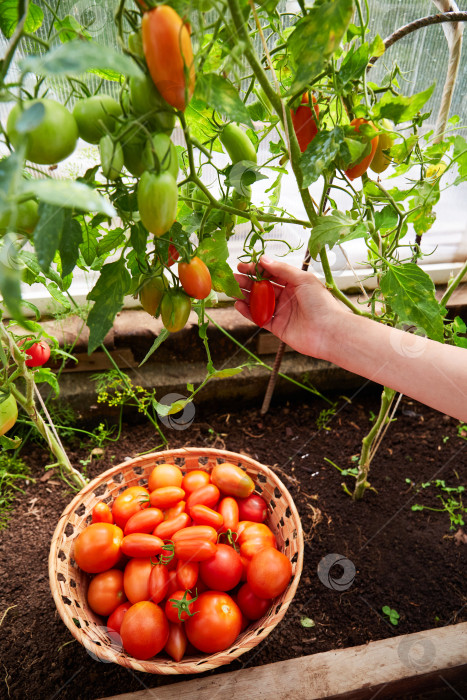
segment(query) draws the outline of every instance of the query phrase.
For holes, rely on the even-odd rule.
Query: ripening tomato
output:
[[[151,534],[154,530],[164,519],[164,515],[161,509],[157,508],[146,508],[148,509],[141,510],[132,515],[127,521],[124,528],[124,535],[126,536],[135,533],[144,533]]]
[[[32,338],[27,338],[27,339],[19,341],[18,346],[21,347],[23,352],[29,357],[25,362],[26,366],[30,368],[40,367],[46,363],[50,357],[51,352],[48,344],[43,339],[32,344],[27,349],[22,347]]]
[[[199,562],[211,558],[215,553],[218,546],[211,541],[194,538],[192,539],[185,539],[180,541],[174,542],[174,549],[175,555],[178,560]]]
[[[209,588],[213,590],[224,591],[229,591],[239,584],[241,579],[243,567],[240,556],[231,546],[224,544],[218,544],[216,552],[213,557],[200,563],[200,576]]]
[[[103,616],[110,616],[117,607],[126,601],[123,583],[123,571],[116,569],[110,569],[96,575],[90,582],[87,593],[87,600],[89,605],[94,612]]]
[[[212,591],[208,591],[199,595],[193,607],[193,615],[185,623],[185,630],[189,641],[199,650],[208,653],[213,653],[224,650],[233,644],[240,631],[242,620],[241,611],[233,599],[227,593]]]
[[[268,514],[268,508],[264,499],[256,493],[252,493],[246,498],[238,499],[239,516],[239,520],[247,520],[253,522],[264,523]]]
[[[141,601],[133,605],[124,616],[120,632],[124,649],[132,656],[139,659],[148,659],[161,651],[167,642],[169,634],[168,621],[162,609],[157,605],[149,601]]]
[[[104,522],[108,523],[113,524],[113,518],[111,510],[108,504],[102,502],[98,502],[92,510],[92,523]]]
[[[187,639],[184,627],[181,623],[175,623],[169,622],[169,635],[168,640],[164,648],[165,651],[177,662],[181,661],[186,651],[187,645]]]
[[[173,486],[180,488],[183,480],[183,475],[179,467],[173,464],[164,463],[155,466],[151,472],[148,481],[148,488],[150,492],[162,487]]]
[[[262,279],[264,280],[253,280],[252,287],[250,293],[249,307],[251,316],[254,323],[260,327],[264,327],[271,319],[274,313],[275,307],[275,293],[273,285],[270,280]]]
[[[180,254],[179,252],[173,243],[170,243],[168,250],[168,259],[167,264],[169,267],[173,265],[179,258]]]
[[[165,520],[156,526],[153,532],[153,534],[164,540],[171,539],[175,533],[188,527],[191,523],[191,518],[185,511],[177,516],[168,520]]]
[[[260,598],[254,594],[247,582],[239,590],[237,596],[237,603],[242,613],[250,620],[257,620],[264,616],[270,607],[272,601],[264,598]]]
[[[211,475],[211,482],[216,485],[223,494],[240,498],[245,498],[251,494],[255,487],[253,480],[246,472],[236,465],[227,462],[219,464],[216,464],[212,470]]]
[[[214,509],[216,507],[220,497],[220,492],[218,487],[215,484],[209,483],[208,484],[191,493],[187,500],[187,509],[189,513],[193,505],[202,504]]]
[[[370,169],[375,173],[380,174],[388,168],[391,162],[390,158],[386,155],[385,151],[391,148],[395,139],[394,126],[388,119],[381,119],[381,127],[385,129],[384,133],[379,134],[378,144],[373,158],[370,164]]]
[[[226,531],[236,532],[239,521],[239,506],[237,501],[231,497],[225,497],[219,502],[218,510],[224,520],[221,528],[221,532],[228,532]]]
[[[345,171],[345,175],[351,180],[361,177],[367,170],[375,154],[378,145],[379,139],[378,135],[371,140],[371,145],[370,152],[359,161],[353,164]],[[375,129],[373,124],[362,118],[356,118],[351,121],[349,125],[353,127],[355,131],[359,132],[360,128],[363,124],[368,124]]]
[[[257,596],[262,598],[271,599],[280,595],[287,587],[290,581],[292,574],[292,566],[290,561],[286,555],[274,548],[266,547],[257,552],[251,559],[248,569],[247,577],[247,581],[253,593]]]
[[[193,614],[193,603],[189,602],[193,600],[193,596],[186,590],[178,590],[170,595],[169,599],[166,602],[165,608],[164,610],[168,620],[173,623],[184,622]]]
[[[100,573],[112,568],[119,561],[121,554],[121,544],[123,537],[123,533],[120,527],[107,523],[93,523],[86,527],[77,537],[74,544],[74,558],[78,566],[84,571],[88,573]]]
[[[204,262],[196,256],[191,259],[189,263],[181,262],[178,265],[178,273],[181,284],[185,292],[191,297],[197,299],[204,299],[209,296],[212,286],[211,276],[208,268]]]
[[[162,552],[164,543],[163,540],[156,536],[145,533],[134,533],[126,536],[122,539],[121,549],[124,554],[129,557],[143,558],[146,557],[154,557]]]
[[[80,100],[74,105],[73,114],[77,124],[80,138],[89,143],[94,144],[98,144],[102,136],[110,131],[114,131],[117,124],[117,119],[121,116],[122,112],[121,106],[115,99],[108,95],[102,94]]]
[[[196,504],[190,508],[190,515],[196,525],[208,525],[212,527],[218,532],[223,526],[223,518],[220,513],[202,504]]]
[[[291,116],[294,129],[300,149],[302,153],[306,150],[310,142],[314,139],[318,132],[319,107],[316,103],[316,98],[312,96],[314,107],[315,117],[309,104],[309,96],[307,92],[302,95],[301,103],[296,110],[291,110]]]
[[[177,562],[176,573],[177,581],[180,589],[189,590],[193,589],[197,583],[199,574],[199,562],[183,561]]]
[[[118,606],[112,613],[109,617],[107,621],[107,626],[108,630],[112,630],[120,634],[120,630],[123,619],[124,616],[129,609],[133,603],[126,601]]]
[[[193,469],[195,470],[188,471],[183,478],[181,486],[185,492],[187,497],[194,491],[210,483],[210,474],[202,470]]]
[[[246,524],[243,528],[239,524],[238,533],[238,543],[240,546],[240,554],[247,559],[251,560],[253,555],[265,547],[276,548],[276,542],[274,534],[264,523],[256,523],[252,522]]]
[[[171,333],[177,332],[185,327],[191,310],[191,299],[180,289],[169,289],[164,295],[161,304],[161,315],[164,326]]]
[[[0,403],[0,436],[4,435],[7,432],[15,425],[18,417],[17,401],[11,393],[7,398]],[[0,398],[4,398],[5,394],[0,394]]]
[[[149,581],[153,566],[149,558],[132,558],[127,562],[124,572],[124,588],[126,596],[131,603],[136,603],[140,601],[147,600],[149,597],[148,591]]]
[[[179,487],[173,486],[165,486],[156,489],[150,493],[150,503],[152,507],[157,507],[163,510],[171,507],[175,505],[184,498],[185,494],[183,490]]]
[[[151,10],[143,15],[142,28],[143,48],[148,68],[155,86],[166,102],[181,111],[185,109],[194,91],[195,79],[195,71],[192,46],[189,30],[184,22],[173,8],[167,5],[162,5]]]
[[[155,603],[159,603],[167,596],[169,581],[169,571],[165,565],[159,563],[152,567],[152,569],[148,583],[148,598]]]
[[[149,492],[145,488],[138,486],[126,488],[120,495],[118,495],[113,504],[112,509],[112,514],[117,525],[123,529],[130,517],[139,511],[149,506]]]
[[[158,314],[161,301],[164,294],[168,287],[167,279],[162,275],[155,277],[150,277],[144,284],[140,291],[139,295],[142,307],[149,314],[154,317]]]

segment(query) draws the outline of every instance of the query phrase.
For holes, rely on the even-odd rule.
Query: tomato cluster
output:
[[[215,465],[211,472],[195,469],[184,474],[177,465],[165,463],[156,465],[149,476],[147,487],[137,486],[127,488],[109,505],[100,501],[93,509],[91,522],[75,540],[74,555],[77,565],[87,572],[95,575],[90,582],[87,595],[89,607],[97,614],[108,617],[107,625],[110,636],[119,633],[124,649],[135,658],[146,659],[164,651],[177,662],[182,659],[189,645],[196,651],[214,653],[228,648],[251,621],[261,618],[270,607],[273,600],[287,588],[292,575],[291,562],[277,548],[275,535],[266,523],[268,508],[263,498],[254,492],[255,484],[248,474],[236,465],[227,462]]]

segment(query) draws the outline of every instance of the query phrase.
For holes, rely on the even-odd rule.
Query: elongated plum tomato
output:
[[[150,74],[157,89],[166,102],[181,111],[185,109],[194,92],[195,78],[195,71],[190,33],[187,26],[174,9],[167,5],[162,5],[151,10],[143,15],[142,26],[143,49]]]
[[[115,566],[120,559],[121,551],[121,544],[123,537],[123,533],[120,527],[107,523],[94,523],[86,527],[77,537],[74,544],[74,558],[78,566],[84,571],[91,573],[100,573]]]
[[[98,574],[90,582],[87,594],[87,600],[92,610],[98,614],[104,616],[110,616],[118,606],[126,601],[123,584],[123,571],[116,569],[110,569],[106,571]]]
[[[149,278],[140,291],[140,299],[143,309],[152,316],[155,317],[159,309],[162,298],[168,287],[167,279],[163,276]]]
[[[15,425],[18,415],[18,409],[16,400],[11,393],[6,400],[0,403],[0,436],[4,435],[7,432]]]
[[[169,622],[169,635],[168,640],[164,648],[165,651],[177,662],[181,661],[185,653],[187,646],[187,639],[183,625],[179,622],[175,623]]]
[[[177,332],[185,327],[191,310],[191,299],[181,290],[170,289],[163,296],[161,304],[161,315],[164,326],[171,333]]]
[[[162,609],[157,605],[149,601],[142,601],[133,605],[124,616],[121,626],[120,632],[124,649],[133,657],[139,659],[148,659],[157,654],[162,650],[167,642],[169,634],[169,628],[167,619]]]
[[[49,165],[57,163],[65,159],[74,151],[78,137],[78,126],[72,114],[62,104],[50,99],[38,99],[15,105],[8,116],[7,127],[7,134],[12,144],[17,149],[24,139],[26,143],[26,158],[34,163]],[[18,132],[16,126],[17,120],[26,112],[38,124],[28,132],[27,136]]]
[[[137,196],[138,206],[142,222],[147,229],[157,237],[167,232],[172,226],[176,218],[178,198],[178,190],[176,182],[172,174],[168,171],[162,172],[158,174],[145,171],[142,175],[138,187]]]
[[[179,262],[178,267],[179,278],[185,292],[191,297],[197,299],[205,299],[210,293],[212,285],[211,276],[208,268],[204,262],[196,256],[191,259],[189,263]]]
[[[254,145],[246,133],[237,124],[230,123],[224,127],[219,136],[220,140],[227,152],[233,164],[245,160],[251,161],[257,163],[257,156]]]
[[[126,565],[124,572],[124,586],[125,594],[132,604],[149,598],[149,581],[153,566],[149,558],[131,558]]]
[[[251,494],[255,487],[254,483],[250,476],[242,469],[236,465],[227,462],[219,464],[216,464],[212,470],[211,475],[211,481],[223,494],[240,498],[245,498]]]
[[[254,280],[252,286],[250,293],[250,301],[249,306],[252,319],[257,326],[264,327],[270,321],[274,313],[275,307],[275,296],[273,284],[268,280]]]
[[[148,509],[141,510],[132,515],[127,521],[124,528],[124,536],[135,533],[144,533],[151,534],[158,525],[164,521],[164,515],[161,509],[157,508],[146,508]]]
[[[242,614],[237,604],[227,593],[212,591],[206,591],[200,595],[193,605],[193,615],[185,623],[185,630],[189,641],[199,650],[208,653],[213,653],[224,650],[232,645],[240,632],[242,621]]]
[[[301,152],[305,151],[311,141],[314,139],[318,132],[318,126],[319,108],[316,102],[316,98],[312,96],[316,118],[313,115],[311,107],[309,105],[309,96],[307,92],[302,95],[301,103],[296,110],[291,110],[291,115],[292,121]]]
[[[113,524],[113,518],[111,510],[108,504],[103,502],[98,502],[94,507],[92,511],[92,523],[104,522],[108,523]]]
[[[346,175],[351,181],[361,176],[365,173],[374,157],[380,137],[376,136],[371,141],[371,149],[369,153],[356,163],[351,165],[345,172]],[[356,118],[351,121],[350,124],[358,133],[362,124],[368,124],[374,128],[375,128],[373,124],[362,118]]]
[[[370,169],[377,174],[384,172],[389,166],[391,161],[384,151],[390,149],[395,139],[394,126],[390,121],[382,118],[381,125],[386,131],[380,134],[377,147],[373,158],[370,164]]]
[[[163,132],[170,136],[173,130],[175,123],[175,115],[172,109],[162,97],[159,93],[154,84],[150,75],[146,74],[138,77],[133,76],[129,78],[130,99],[133,112],[138,116],[143,117],[151,129],[153,129],[157,132]],[[146,138],[144,138],[144,142],[141,147],[140,155],[142,159]]]

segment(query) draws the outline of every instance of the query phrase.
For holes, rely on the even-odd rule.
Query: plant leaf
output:
[[[84,184],[79,182],[68,180],[39,179],[35,180],[24,181],[22,189],[23,193],[37,196],[42,201],[58,207],[81,210],[87,212],[101,212],[111,217],[116,215],[114,208],[107,200],[91,188]]]
[[[127,270],[123,258],[102,267],[101,274],[96,284],[88,295],[89,300],[96,301],[88,316],[87,322],[90,332],[88,351],[90,355],[103,341],[105,336],[112,326],[116,314],[123,306],[124,297],[127,292],[131,282],[131,278]]]
[[[344,130],[340,127],[336,127],[331,131],[319,131],[318,133],[308,146],[301,158],[301,167],[304,177],[303,186],[308,187],[317,180],[322,175],[323,171],[328,169],[340,151],[342,143],[344,139]]]
[[[12,36],[20,19],[19,12],[20,3],[16,0],[2,0],[0,3],[0,30],[8,40]],[[41,27],[44,17],[43,10],[33,3],[29,3],[28,12],[24,26],[24,31],[31,34],[37,31]]]
[[[389,91],[384,94],[381,99],[374,107],[374,114],[375,118],[386,118],[393,121],[396,124],[412,120],[431,96],[435,87],[435,83],[424,91],[416,94],[410,97],[400,96],[395,96]]]
[[[308,245],[311,256],[316,259],[322,248],[327,245],[331,248],[339,241],[350,240],[353,238],[364,237],[367,233],[367,227],[365,223],[355,221],[346,214],[342,212],[334,210],[330,216],[322,216],[318,217],[316,226],[312,229]]]
[[[212,288],[218,292],[223,292],[231,297],[238,298],[243,298],[243,295],[230,267],[227,262],[229,254],[225,234],[219,231],[214,233],[211,237],[205,239],[201,242],[196,254],[205,262],[211,274],[212,284]]]
[[[202,74],[197,78],[196,87],[196,96],[203,100],[206,104],[211,106],[226,119],[245,124],[252,127],[252,122],[247,108],[240,98],[237,90],[234,85],[230,81],[223,77],[214,73]]]

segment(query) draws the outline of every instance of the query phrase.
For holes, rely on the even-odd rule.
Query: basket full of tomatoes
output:
[[[164,674],[203,672],[227,663],[260,643],[282,619],[295,593],[301,573],[303,556],[303,536],[299,517],[291,496],[272,470],[247,456],[216,449],[183,448],[132,459],[107,471],[87,485],[65,509],[55,531],[50,549],[49,572],[51,589],[59,614],[75,638],[96,658],[141,671]]]

